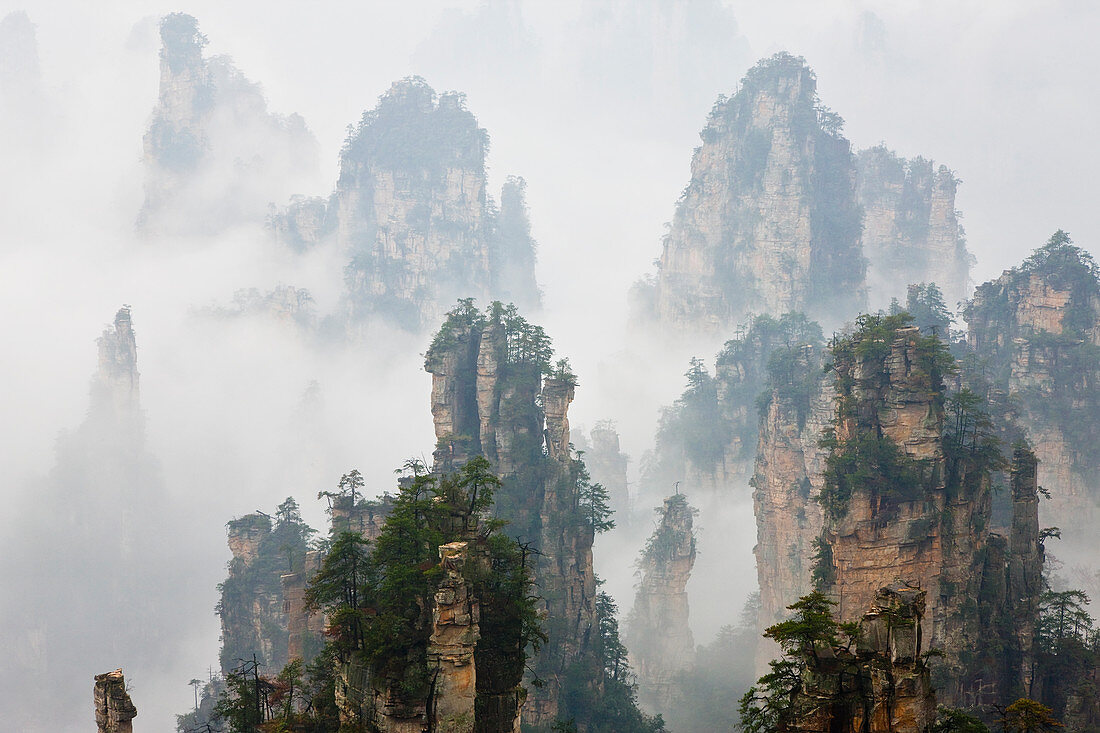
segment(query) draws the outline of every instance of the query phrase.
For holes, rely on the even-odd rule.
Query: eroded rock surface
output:
[[[644,706],[665,714],[670,710],[675,694],[678,673],[688,668],[694,660],[694,642],[689,623],[689,602],[686,588],[696,557],[696,542],[693,529],[693,517],[696,511],[689,505],[685,496],[678,494],[666,498],[659,512],[659,524],[648,542],[638,563],[642,578],[636,592],[633,609],[627,622],[624,640],[630,650],[630,661],[638,677],[639,699]]]
[[[955,206],[955,197],[959,181],[951,170],[922,157],[903,159],[882,145],[859,151],[857,158],[859,204],[863,207],[863,253],[868,261],[868,279],[873,303],[881,307],[905,292],[909,284],[935,282],[950,308],[968,297],[969,273],[972,257],[967,250]]]
[[[720,98],[713,108],[692,161],[692,175],[664,242],[652,304],[659,321],[671,329],[718,332],[732,330],[749,312],[778,314],[790,311],[854,313],[863,302],[864,261],[860,251],[860,211],[856,200],[854,159],[835,117],[818,111],[815,76],[801,58],[779,53],[751,69],[734,95]]]
[[[137,716],[137,710],[127,691],[123,671],[119,669],[113,672],[96,675],[94,689],[95,715],[99,733],[133,733],[132,719]]]

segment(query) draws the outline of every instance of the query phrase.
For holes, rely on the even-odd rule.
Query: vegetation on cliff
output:
[[[256,513],[232,520],[227,525],[234,558],[229,562],[229,575],[218,587],[220,598],[216,609],[222,624],[221,668],[224,674],[235,668],[241,660],[252,659],[255,654],[264,667],[279,669],[289,661],[287,649],[288,638],[280,579],[282,575],[302,570],[306,554],[311,547],[311,539],[316,532],[303,521],[296,501],[290,496],[276,509],[274,516]]]
[[[692,358],[686,374],[686,389],[673,405],[662,409],[653,450],[645,459],[643,482],[647,489],[664,494],[673,482],[683,479],[692,473],[714,475],[724,471],[736,471],[736,465],[751,461],[756,451],[758,435],[758,413],[765,411],[774,396],[793,401],[801,421],[808,416],[811,399],[818,393],[822,379],[818,353],[824,341],[820,326],[800,313],[790,312],[777,318],[766,315],[756,317],[746,326],[741,326],[735,338],[728,341],[716,358],[713,376],[702,359]]]
[[[970,346],[984,360],[983,371],[994,387],[1017,395],[1027,414],[1024,419],[1040,429],[1049,425],[1062,433],[1079,468],[1086,471],[1097,464],[1092,449],[1100,439],[1100,391],[1092,387],[1100,376],[1100,268],[1088,252],[1073,244],[1068,234],[1059,230],[1018,267],[1008,270],[999,278],[981,285],[963,313],[970,328]]]

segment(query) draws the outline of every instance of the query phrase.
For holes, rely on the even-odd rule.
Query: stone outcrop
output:
[[[134,439],[143,426],[140,405],[139,373],[137,369],[137,347],[129,306],[124,306],[117,311],[112,325],[106,329],[97,341],[98,351],[98,366],[92,381],[89,413],[95,420],[111,424],[114,430],[124,433],[127,439]]]
[[[864,212],[862,246],[868,265],[867,277],[872,303],[882,306],[904,293],[909,284],[934,282],[941,290],[948,305],[952,307],[967,298],[972,257],[967,251],[955,206],[955,196],[959,181],[947,167],[921,157],[910,159],[901,158],[882,145],[859,151],[857,156],[858,198]]]
[[[30,733],[70,729],[86,718],[86,675],[74,671],[117,658],[146,669],[175,652],[195,608],[185,603],[180,589],[195,580],[182,556],[189,546],[181,535],[183,524],[166,520],[173,515],[157,462],[147,448],[140,397],[137,345],[129,307],[120,308],[97,342],[98,360],[90,380],[87,410],[80,424],[58,434],[55,462],[48,475],[32,481],[34,511],[20,513],[21,529],[0,554],[0,573],[10,581],[1,607],[0,642],[7,659],[0,680],[26,691],[19,710],[11,710],[9,728]],[[72,619],[96,619],[94,634]],[[16,541],[33,537],[34,551]],[[165,574],[166,566],[179,571]]]
[[[942,404],[944,356],[936,357],[936,338],[922,336],[918,329],[870,319],[853,336],[840,340],[833,350],[838,393],[831,448],[820,498],[826,517],[815,568],[815,579],[835,601],[840,621],[858,620],[883,585],[899,581],[929,593],[921,621],[930,645],[946,652],[938,683],[946,703],[982,705],[1015,688],[1029,648],[1035,616],[1019,604],[1035,602],[1041,566],[1034,481],[1028,478],[1026,448],[1016,455],[1012,536],[1009,540],[991,531],[992,504],[991,473],[997,465],[993,459],[976,458],[995,446],[978,433],[955,434],[949,447]],[[1001,653],[991,654],[991,638],[1004,645]],[[847,466],[854,459],[859,472]]]
[[[642,577],[636,592],[633,609],[626,625],[624,640],[630,652],[630,662],[637,675],[639,700],[643,706],[667,715],[674,700],[678,674],[689,667],[694,660],[695,647],[689,623],[689,603],[686,588],[696,557],[696,541],[693,529],[693,515],[697,512],[688,503],[685,496],[677,494],[665,499],[663,507],[657,510],[660,519],[637,564]]]
[[[132,719],[139,714],[127,691],[123,671],[119,669],[113,672],[95,675],[94,695],[95,715],[99,733],[133,733]]]
[[[267,227],[272,233],[277,243],[297,252],[305,252],[319,244],[325,235],[329,233],[329,221],[326,217],[327,209],[327,202],[324,198],[293,195],[286,207],[278,208],[272,205],[267,221]]]
[[[540,296],[534,273],[536,244],[530,232],[523,178],[508,177],[503,185],[499,207],[488,195],[485,161],[489,136],[466,107],[465,94],[449,92],[439,95],[419,76],[395,82],[372,110],[365,113],[341,150],[339,180],[329,200],[296,196],[287,207],[270,212],[267,225],[277,239],[296,251],[307,250],[331,235],[341,251],[351,257],[345,271],[347,317],[354,325],[375,316],[413,331],[438,326],[447,308],[458,298],[506,299],[528,308],[538,307]]]
[[[478,600],[473,595],[462,573],[468,558],[468,542],[455,542],[439,547],[443,577],[435,593],[432,617],[432,630],[427,653],[429,668],[434,671],[433,700],[431,715],[433,722],[430,729],[444,733],[470,733],[474,732],[476,687],[475,649],[479,636],[480,613]]]
[[[1095,386],[1100,380],[1100,283],[1096,267],[1086,252],[1072,245],[1066,233],[1058,232],[1020,266],[979,287],[966,310],[969,348],[987,364],[983,376],[990,388],[1006,395],[1018,412],[1017,418],[1039,457],[1039,484],[1050,492],[1051,500],[1043,504],[1043,524],[1061,526],[1067,545],[1090,552],[1091,533],[1100,503],[1100,482],[1096,478],[1100,463],[1094,448],[1100,436],[1100,399]]]
[[[596,588],[592,560],[593,527],[578,516],[579,488],[576,461],[571,455],[567,409],[574,396],[574,379],[566,371],[543,379],[546,339],[541,330],[496,303],[484,317],[466,303],[451,313],[426,355],[426,367],[433,379],[431,406],[437,441],[434,457],[436,472],[452,470],[476,454],[488,458],[502,481],[495,503],[497,516],[510,522],[508,533],[539,548],[534,574],[546,615],[545,629],[549,638],[532,665],[544,684],[532,690],[523,708],[523,722],[533,726],[549,726],[557,719],[564,677],[569,667],[593,654]]]
[[[902,584],[880,588],[859,621],[860,637],[854,650],[846,648],[824,649],[810,658],[802,674],[802,684],[791,700],[793,724],[781,729],[803,733],[928,733],[936,719],[937,704],[929,670],[921,655],[926,592]]]
[[[275,518],[256,512],[227,523],[227,543],[232,554],[226,579],[220,586],[221,595],[217,608],[221,626],[222,645],[220,657],[222,672],[226,674],[255,655],[265,674],[276,675],[294,657],[309,661],[322,645],[323,618],[305,613],[304,594],[308,579],[320,566],[317,553],[309,549],[309,539],[314,531],[303,523],[293,500],[289,498],[279,509]]]
[[[280,284],[265,293],[256,288],[242,289],[234,292],[232,304],[225,306],[214,306],[202,310],[201,313],[217,318],[226,319],[245,317],[265,317],[281,323],[295,325],[303,329],[313,328],[316,324],[314,309],[314,300],[309,290],[284,284]]]
[[[840,134],[839,118],[818,108],[815,76],[802,59],[783,53],[762,61],[749,71],[735,95],[719,98],[708,119],[692,161],[692,175],[664,241],[655,288],[649,296],[653,314],[666,328],[710,332],[730,331],[750,313],[800,311],[834,315],[837,321],[862,307],[865,266],[860,249],[860,213],[856,198],[854,161],[848,141]]]
[[[760,592],[760,629],[782,620],[786,613],[786,608],[812,589],[811,571],[816,550],[813,540],[820,535],[824,519],[821,505],[817,500],[822,487],[826,452],[819,443],[833,416],[835,392],[830,383],[822,380],[807,415],[801,415],[796,401],[773,388],[766,409],[760,417],[760,433],[752,483],[757,532],[757,542],[754,548]]]
[[[272,201],[286,200],[302,177],[312,175],[317,165],[317,145],[300,115],[281,116],[269,112],[260,86],[244,78],[227,56],[204,57],[205,38],[193,16],[175,12],[161,19],[160,83],[158,100],[144,139],[145,201],[138,220],[140,230],[170,234],[198,234],[215,232],[237,224],[263,222]]]

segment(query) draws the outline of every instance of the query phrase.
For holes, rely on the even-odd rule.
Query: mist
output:
[[[903,156],[929,156],[955,170],[975,283],[997,276],[1061,227],[1096,255],[1100,218],[1088,182],[1100,165],[1100,149],[1086,144],[1096,116],[1094,32],[1100,8],[1085,2],[866,3],[613,1],[366,4],[116,2],[104,7],[54,0],[25,4],[0,1],[0,333],[6,348],[0,453],[3,475],[4,623],[20,624],[20,601],[37,583],[34,573],[97,549],[75,539],[42,550],[37,540],[58,505],[45,489],[65,461],[57,439],[89,419],[89,383],[97,369],[96,342],[124,303],[132,308],[146,451],[153,461],[147,489],[159,495],[135,508],[138,523],[157,521],[164,547],[146,557],[141,575],[159,595],[143,641],[155,650],[97,636],[120,631],[101,616],[78,617],[69,633],[94,640],[70,657],[48,659],[51,689],[13,665],[5,677],[4,719],[21,721],[24,730],[77,731],[91,725],[91,675],[124,666],[144,730],[169,730],[193,702],[187,681],[218,661],[217,585],[226,575],[225,522],[294,495],[312,527],[324,528],[323,506],[314,496],[357,467],[375,494],[393,488],[394,470],[408,457],[430,456],[434,442],[423,354],[432,338],[372,322],[354,338],[333,338],[324,323],[342,307],[344,254],[329,246],[298,255],[276,245],[263,223],[268,204],[285,205],[290,195],[329,196],[347,131],[396,79],[419,74],[438,91],[459,90],[490,137],[488,190],[497,192],[508,174],[525,177],[544,309],[528,315],[552,336],[557,354],[569,357],[581,383],[569,417],[576,426],[614,419],[631,460],[629,478],[637,492],[642,456],[652,447],[659,409],[679,397],[689,356],[711,360],[725,338],[659,345],[629,327],[627,293],[632,283],[651,273],[707,115],[719,94],[730,94],[756,59],[783,49],[804,57],[817,73],[820,100],[842,116],[854,150],[883,142]],[[176,10],[194,15],[208,40],[207,58],[226,54],[272,116],[300,115],[303,165],[285,156],[251,174],[230,154],[195,187],[177,226],[142,232],[136,225],[146,199],[143,141],[158,97],[159,18]],[[722,626],[734,623],[755,585],[751,489],[720,501],[700,487],[681,487],[699,509],[699,559],[690,587],[695,642],[708,644]],[[638,495],[636,518],[596,542],[596,568],[625,612],[633,596],[635,557],[653,526],[647,515],[663,496]],[[263,294],[281,285],[308,289],[313,301],[294,318],[234,305],[234,293],[253,288]],[[234,149],[246,133],[258,156],[283,144],[275,126],[236,130],[227,118],[222,146]],[[186,230],[206,201],[230,197],[238,205],[232,215]],[[73,577],[72,595],[95,594],[98,574]],[[98,609],[129,605],[133,599],[113,597]],[[34,647],[16,625],[10,637]]]

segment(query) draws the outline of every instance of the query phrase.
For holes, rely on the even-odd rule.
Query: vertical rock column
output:
[[[536,668],[545,685],[533,689],[523,711],[523,722],[535,726],[549,726],[556,720],[563,676],[568,667],[590,650],[587,640],[595,622],[595,603],[596,589],[592,555],[594,532],[590,526],[570,523],[568,518],[576,514],[577,487],[569,449],[570,441],[567,410],[574,396],[574,386],[570,381],[547,379],[543,383],[542,396],[545,418],[545,441],[549,464],[540,514],[541,529],[540,544],[541,551],[536,576],[551,624],[551,641],[544,646],[536,662]]]
[[[634,607],[628,623],[626,643],[631,652],[630,662],[637,672],[640,702],[662,714],[671,710],[676,674],[690,666],[694,656],[694,643],[689,624],[689,604],[686,588],[696,557],[696,544],[693,529],[694,510],[683,495],[677,494],[665,499],[659,525],[651,537],[638,563],[643,575],[635,596]]]
[[[1017,447],[1014,451],[1011,469],[1011,482],[1013,505],[1013,517],[1009,545],[1009,599],[1015,620],[1014,626],[1021,655],[1021,681],[1024,690],[1030,690],[1033,670],[1032,651],[1035,624],[1038,617],[1039,600],[1043,590],[1042,572],[1045,552],[1039,540],[1037,457],[1026,447]]]
[[[127,692],[123,673],[120,668],[113,672],[95,675],[94,695],[95,715],[99,733],[133,733],[132,719],[137,716],[137,710]]]
[[[479,634],[479,605],[463,576],[463,570],[468,560],[468,542],[453,542],[439,548],[443,578],[435,593],[431,636],[427,650],[428,666],[434,677],[428,713],[432,725],[431,730],[441,733],[473,733],[475,717],[476,675],[474,653]]]

